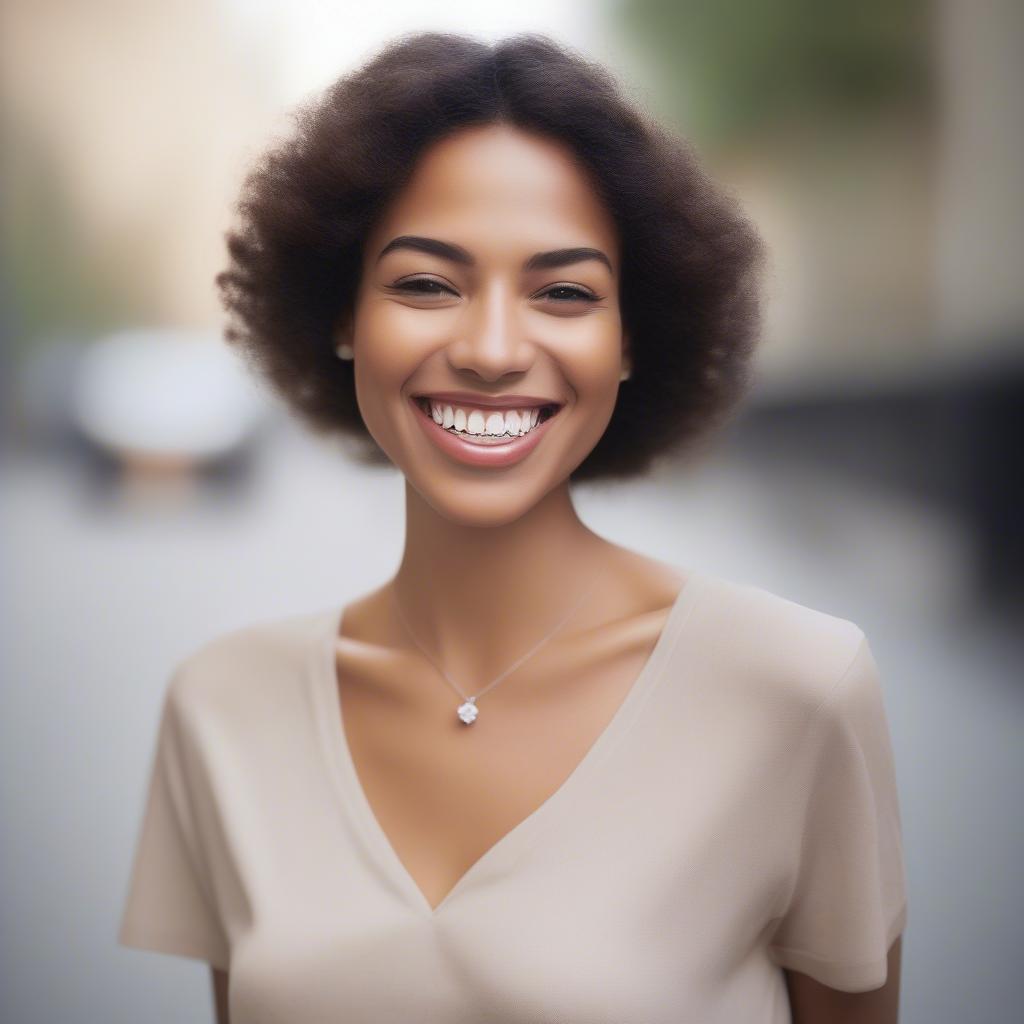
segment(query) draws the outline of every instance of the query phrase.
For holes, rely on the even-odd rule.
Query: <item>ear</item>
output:
[[[628,332],[624,331],[622,335],[622,359],[625,368],[632,369],[632,348]]]

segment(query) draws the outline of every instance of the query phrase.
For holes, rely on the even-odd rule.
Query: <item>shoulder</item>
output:
[[[272,700],[308,670],[317,651],[319,638],[327,636],[335,614],[331,609],[321,610],[260,621],[217,634],[193,647],[173,666],[166,690],[166,704],[172,715],[185,717],[201,712],[206,715],[220,711],[233,715],[241,708]]]
[[[786,710],[813,711],[826,701],[854,664],[864,663],[867,643],[864,631],[851,619],[806,605],[758,585],[705,574],[702,598],[695,610],[697,628],[712,646],[720,678],[765,699],[783,702]]]

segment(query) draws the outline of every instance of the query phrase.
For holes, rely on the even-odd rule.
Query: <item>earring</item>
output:
[[[354,350],[352,345],[346,342],[342,342],[337,345],[335,351],[339,359],[349,361],[354,359]]]
[[[623,370],[620,376],[619,380],[622,381],[628,380],[631,376],[631,369],[627,367],[627,368]]]

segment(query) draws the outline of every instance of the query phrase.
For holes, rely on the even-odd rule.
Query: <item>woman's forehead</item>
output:
[[[437,142],[424,153],[407,185],[393,198],[370,240],[376,251],[366,254],[373,259],[392,236],[407,234],[444,238],[468,248],[499,248],[536,251],[572,245],[592,245],[608,252],[614,263],[616,246],[615,224],[587,177],[566,147],[557,142],[500,125],[466,130]]]

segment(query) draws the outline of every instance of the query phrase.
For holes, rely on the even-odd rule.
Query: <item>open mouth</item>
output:
[[[540,406],[512,409],[478,406],[459,407],[447,402],[434,401],[427,396],[413,396],[412,401],[422,413],[428,419],[440,430],[470,444],[487,446],[507,444],[528,436],[542,424],[555,417],[563,406],[558,403],[550,403]]]

